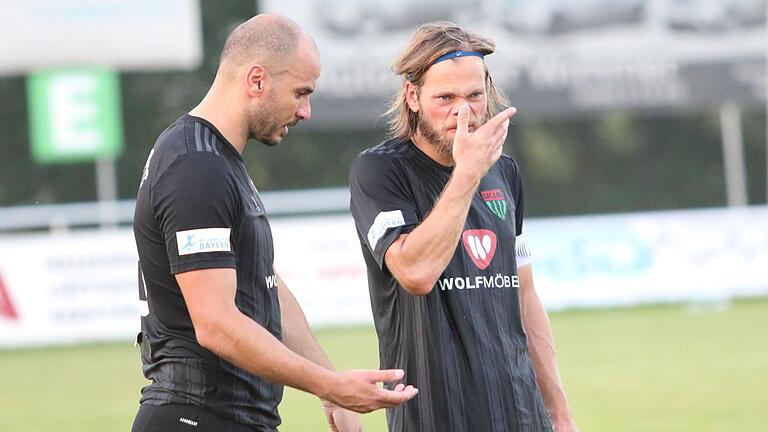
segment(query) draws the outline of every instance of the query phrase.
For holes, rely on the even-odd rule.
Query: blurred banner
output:
[[[768,206],[702,210],[667,211],[584,217],[562,217],[531,220],[524,229],[533,248],[534,273],[538,292],[548,309],[629,305],[658,302],[699,301],[719,301],[732,297],[768,295]]]
[[[524,228],[533,251],[533,264],[537,290],[548,310],[575,307],[601,307],[661,302],[697,301],[721,301],[732,297],[768,295],[768,206],[746,208],[681,211],[527,220]],[[138,298],[136,254],[131,229],[48,234],[7,235],[0,238],[0,347],[133,338],[139,327],[140,304]],[[274,219],[272,223],[277,269],[301,304],[312,326],[372,323],[364,263],[351,215]],[[479,294],[469,277],[460,290],[467,295]]]
[[[726,102],[757,105],[766,99],[766,0],[449,0],[389,0],[297,0],[289,2],[262,0],[260,10],[285,14],[300,22],[314,37],[321,49],[323,70],[313,102],[313,125],[348,126],[362,123],[382,125],[386,102],[398,88],[400,80],[390,71],[394,60],[405,47],[413,29],[422,22],[447,19],[496,41],[498,51],[486,58],[495,82],[501,86],[523,115],[567,115],[585,111],[613,109],[656,110],[717,105]]]
[[[189,69],[197,67],[202,59],[202,27],[198,0],[26,0],[2,2],[3,24],[0,28],[0,69],[0,75],[23,74],[33,70],[71,66],[104,66],[120,70]]]
[[[69,234],[22,234],[3,237],[0,241],[0,294],[4,293],[0,302],[6,306],[0,310],[12,310],[13,314],[0,314],[0,346],[40,345],[54,343],[67,343],[83,341],[124,339],[137,332],[139,312],[137,277],[137,257],[132,231],[123,229],[112,231],[80,231]]]

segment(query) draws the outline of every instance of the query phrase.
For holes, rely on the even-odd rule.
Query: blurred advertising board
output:
[[[733,209],[692,210],[527,220],[524,229],[533,252],[535,284],[542,301],[549,310],[573,307],[610,307],[662,302],[721,302],[733,297],[768,295],[768,206]],[[74,231],[69,233],[6,235],[0,238],[0,348],[104,340],[129,340],[137,334],[142,307],[138,299],[137,258],[131,229]],[[351,215],[278,218],[271,221],[275,243],[275,268],[298,299],[312,326],[366,324],[372,323],[365,268]],[[482,292],[468,284],[451,288],[475,296]],[[435,288],[434,295],[440,295],[440,288]]]
[[[760,105],[766,98],[766,0],[586,0],[577,2],[566,0],[418,0],[414,1],[398,0],[299,0],[288,2],[261,0],[260,10],[280,13],[294,18],[312,34],[321,49],[323,71],[313,101],[313,124],[321,126],[386,124],[381,117],[387,102],[400,84],[390,70],[395,58],[406,45],[411,32],[420,23],[437,20],[449,20],[496,41],[497,52],[486,58],[495,82],[500,85],[522,115],[557,116],[610,109],[663,110],[719,105],[724,102]]]
[[[89,231],[54,234],[41,233],[4,236],[0,241],[0,280],[4,287],[2,303],[14,314],[0,314],[0,346],[40,345],[86,341],[123,339],[137,333],[139,316],[137,277],[137,256],[131,230]]]
[[[22,75],[30,71],[71,66],[77,67],[100,66],[120,70],[191,69],[197,67],[202,59],[202,32],[199,1],[195,0],[27,0],[2,2],[3,24],[0,28],[0,67],[0,75]]]
[[[620,306],[646,303],[691,301],[716,302],[733,297],[768,295],[768,206],[756,207],[669,211],[576,217],[561,217],[530,220],[525,229],[534,254],[533,266],[537,289],[547,308]]]

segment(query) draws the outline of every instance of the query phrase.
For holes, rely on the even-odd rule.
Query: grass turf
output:
[[[623,309],[575,310],[550,314],[558,349],[560,371],[581,431],[698,431],[763,431],[768,420],[768,374],[764,371],[768,363],[768,302],[768,298],[705,306],[662,305]],[[39,349],[0,350],[0,431],[125,431],[130,429],[141,387],[145,382],[141,376],[137,350],[129,342]],[[375,335],[371,327],[321,329],[315,334],[338,368],[374,368],[378,364]],[[281,411],[284,421],[281,431],[327,431],[318,401],[315,397],[287,388]],[[386,431],[383,413],[377,412],[363,416],[367,432]]]

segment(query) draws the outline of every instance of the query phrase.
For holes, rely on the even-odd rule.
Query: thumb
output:
[[[469,134],[468,129],[470,110],[469,106],[465,104],[460,107],[457,116],[457,123],[456,136],[465,136]]]
[[[404,371],[401,369],[389,369],[387,370],[372,371],[372,373],[370,376],[372,382],[389,382],[396,381],[402,379],[404,375]]]

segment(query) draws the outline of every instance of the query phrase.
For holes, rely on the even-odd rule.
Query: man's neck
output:
[[[211,123],[238,152],[242,154],[247,141],[247,135],[245,123],[241,118],[242,114],[235,113],[226,108],[236,106],[237,104],[231,104],[224,101],[218,101],[209,93],[198,105],[189,112],[190,115],[202,118]]]
[[[451,167],[455,165],[453,158],[449,155],[446,155],[438,151],[435,145],[430,142],[418,132],[410,137],[412,141],[423,153],[439,164],[447,167]]]

